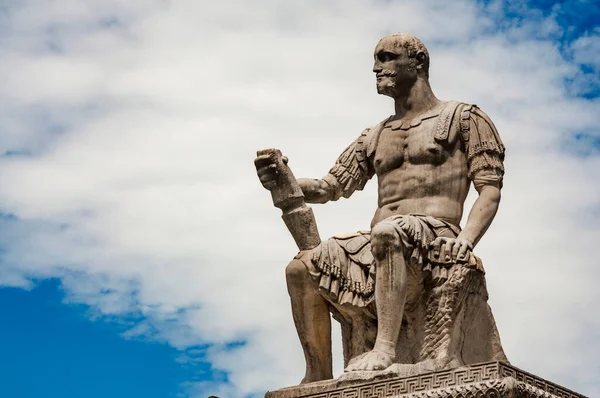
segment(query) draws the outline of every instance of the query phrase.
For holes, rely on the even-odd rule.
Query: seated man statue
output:
[[[472,250],[491,224],[499,205],[503,174],[504,147],[491,119],[476,106],[436,98],[429,84],[429,53],[417,38],[407,34],[393,34],[380,40],[375,49],[373,71],[376,75],[378,93],[394,98],[395,114],[372,128],[367,129],[343,152],[327,175],[321,179],[300,179],[296,182],[307,203],[323,203],[349,197],[376,174],[378,183],[378,206],[369,231],[337,236],[322,242],[318,238],[309,249],[304,248],[285,269],[295,325],[306,357],[306,373],[303,382],[312,382],[332,378],[331,330],[330,312],[342,325],[346,372],[375,371],[393,368],[404,374],[443,369],[492,360],[506,361],[487,299],[483,266]],[[260,153],[255,163],[263,186],[273,191],[282,169],[269,157]],[[479,194],[463,230],[459,226],[471,181]],[[310,228],[310,222],[301,221],[303,228]]]

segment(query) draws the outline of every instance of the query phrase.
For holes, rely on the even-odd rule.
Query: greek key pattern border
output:
[[[429,398],[482,397],[499,398],[508,395],[517,397],[536,398],[586,398],[586,397],[535,376],[502,362],[489,362],[455,369],[446,370],[403,378],[399,377],[338,387],[332,386],[330,390],[309,392],[310,386],[298,387],[296,398]],[[275,391],[267,393],[266,398],[290,397],[291,389],[285,389],[286,393]],[[509,394],[508,389],[514,393]]]
[[[371,389],[362,389],[359,391],[337,391],[333,393],[326,393],[311,395],[310,398],[380,398],[388,397],[389,398],[441,398],[468,397],[479,398],[480,396],[486,398],[501,398],[505,389],[500,379],[487,382],[479,383],[471,383],[464,385],[450,387],[434,390],[423,391],[399,395],[382,395],[383,391],[375,388]],[[532,395],[531,398],[539,398]],[[545,398],[547,397],[539,396]]]
[[[503,378],[510,377],[518,381],[520,394],[526,397],[535,397],[580,398],[586,398],[586,397],[568,389],[548,381],[509,365],[501,363],[500,364],[499,376]]]

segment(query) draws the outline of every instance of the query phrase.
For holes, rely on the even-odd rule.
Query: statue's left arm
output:
[[[494,125],[488,116],[478,108],[474,106],[471,110],[469,120],[469,130],[468,139],[464,140],[466,154],[468,166],[468,177],[473,183],[479,195],[470,212],[466,225],[458,237],[452,254],[454,258],[466,255],[465,245],[471,250],[483,236],[492,222],[498,209],[501,197],[501,190],[503,181],[505,148]]]
[[[497,212],[500,202],[504,171],[504,161],[505,149],[496,128],[488,116],[476,106],[472,106],[468,114],[468,121],[461,118],[461,123],[467,122],[467,126],[461,126],[461,130],[468,169],[468,179],[472,181],[479,195],[470,212],[465,227],[456,239],[438,237],[431,245],[432,250],[443,257],[451,255],[453,260],[466,260],[468,252],[476,245],[483,236],[492,222]]]

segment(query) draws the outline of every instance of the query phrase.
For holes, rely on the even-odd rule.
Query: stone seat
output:
[[[491,310],[487,302],[488,296],[482,262],[473,255],[469,263],[452,265],[442,279],[432,277],[432,282],[425,285],[415,299],[407,301],[397,346],[395,367],[399,375],[407,375],[491,361],[508,362],[502,347],[499,336]],[[377,332],[376,304],[374,300],[367,307],[360,307],[349,304],[341,305],[331,302],[332,317],[341,324],[344,359],[344,366],[373,348]]]

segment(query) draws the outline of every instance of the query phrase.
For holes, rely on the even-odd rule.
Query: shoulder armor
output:
[[[458,107],[462,103],[455,101],[448,101],[444,106],[439,115],[437,124],[435,130],[435,134],[434,139],[437,141],[447,141],[449,136],[450,128],[455,114]]]
[[[360,167],[368,174],[367,149],[369,142],[370,127],[363,131],[359,137],[356,142],[355,148],[356,158],[358,162]]]
[[[468,142],[469,140],[470,120],[471,110],[477,106],[475,105],[464,104],[461,113],[460,118],[460,122],[459,129],[460,127],[461,138],[463,142]]]
[[[374,155],[380,135],[383,129],[388,121],[393,118],[393,114],[375,126],[364,131],[369,131],[370,137],[368,142],[368,146],[366,152],[366,158],[370,158]]]

